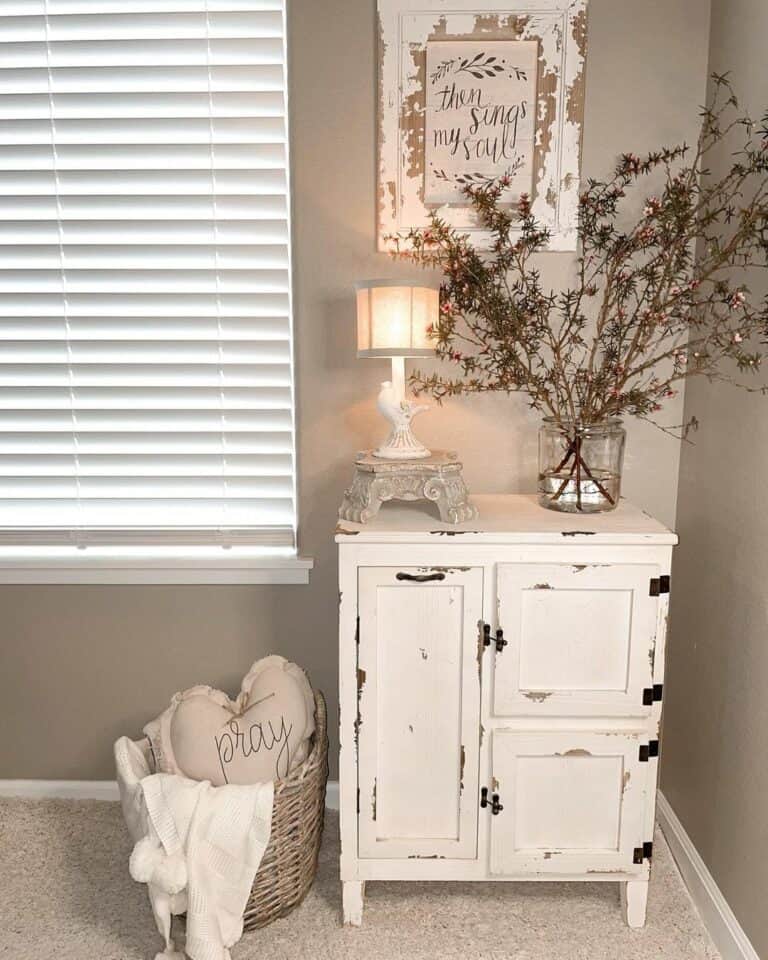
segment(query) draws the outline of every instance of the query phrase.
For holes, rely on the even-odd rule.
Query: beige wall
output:
[[[681,539],[673,569],[671,638],[663,742],[662,788],[760,956],[768,957],[768,915],[764,904],[768,890],[768,695],[768,516],[765,493],[768,470],[768,399],[692,380],[686,395],[686,411],[702,421],[693,445],[686,445],[682,455],[678,502],[678,527]],[[768,4],[763,0],[712,0],[711,70],[729,72],[746,107],[759,118],[768,104],[768,62],[765,51],[768,34]],[[753,276],[750,281],[756,298],[768,294],[765,276]],[[729,159],[723,151],[715,170]]]
[[[375,361],[356,361],[352,335],[354,282],[368,277],[406,274],[374,251],[375,183],[375,0],[291,0],[291,95],[295,225],[295,285],[299,407],[301,550],[317,561],[309,587],[0,587],[0,700],[1,708],[0,778],[106,778],[112,776],[110,746],[117,734],[134,734],[179,689],[199,680],[233,688],[254,657],[275,650],[300,661],[331,699],[335,700],[337,595],[333,533],[335,514],[354,454],[382,433],[373,398],[387,367]],[[591,0],[584,166],[585,173],[604,173],[621,150],[641,151],[659,143],[692,136],[706,71],[709,0]],[[537,420],[519,399],[489,397],[452,403],[421,417],[420,434],[434,446],[456,447],[463,454],[469,484],[476,492],[532,491],[535,482]],[[670,524],[674,521],[679,445],[651,427],[631,425],[625,494]],[[555,284],[566,278],[571,257],[552,254],[544,259],[545,276]],[[679,411],[669,411],[670,423],[679,421]]]

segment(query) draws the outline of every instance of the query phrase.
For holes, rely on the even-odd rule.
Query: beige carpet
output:
[[[339,923],[338,842],[337,817],[329,814],[319,879],[305,902],[296,912],[262,931],[247,934],[233,950],[233,960],[287,960],[337,958],[353,960],[425,960],[431,958],[471,960],[714,960],[717,956],[688,897],[662,837],[657,833],[647,926],[643,931],[630,931],[622,924],[617,884],[369,883],[362,929],[342,929]],[[117,804],[92,801],[37,801],[0,799],[0,957],[7,960],[151,960],[160,946],[144,889],[127,876],[128,841]]]

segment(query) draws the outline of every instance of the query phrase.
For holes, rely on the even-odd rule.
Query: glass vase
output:
[[[539,432],[539,467],[538,496],[540,505],[546,508],[568,513],[595,513],[613,510],[618,506],[626,435],[621,420],[615,418],[592,424],[545,418]]]

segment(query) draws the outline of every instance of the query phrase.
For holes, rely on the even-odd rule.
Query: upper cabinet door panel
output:
[[[498,623],[508,644],[494,657],[493,713],[498,716],[646,716],[649,711],[642,692],[651,685],[657,622],[658,599],[650,594],[650,581],[660,573],[657,566],[649,564],[574,564],[518,563],[498,566]]]
[[[476,858],[480,692],[478,661],[478,634],[482,611],[482,569],[360,568],[359,573],[359,706],[358,729],[359,763],[359,857],[368,858],[441,857]]]

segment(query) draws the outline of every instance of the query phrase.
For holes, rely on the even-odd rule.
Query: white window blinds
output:
[[[295,522],[293,375],[292,365],[284,0],[3,0],[0,4],[0,543],[248,543],[293,547]]]

